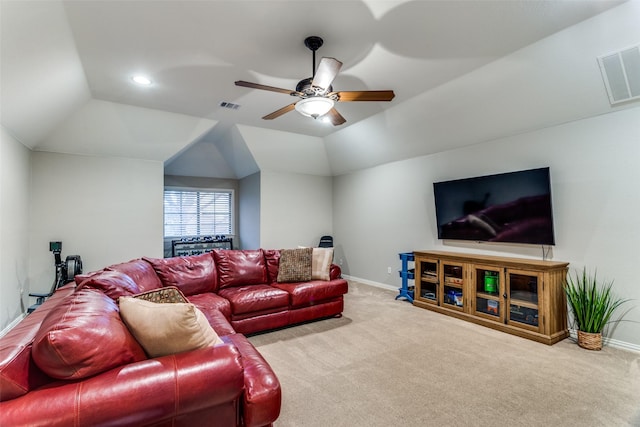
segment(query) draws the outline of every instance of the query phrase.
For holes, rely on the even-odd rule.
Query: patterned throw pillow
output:
[[[277,281],[281,283],[284,282],[302,282],[311,280],[312,274],[312,266],[313,248],[300,248],[298,249],[282,249],[280,252],[280,257]]]
[[[173,286],[169,286],[149,291],[132,296],[136,298],[156,303],[186,303],[188,302],[186,298],[183,294],[178,288]]]

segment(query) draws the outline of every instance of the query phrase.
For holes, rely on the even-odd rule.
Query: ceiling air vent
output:
[[[598,60],[609,98],[611,105],[631,100],[640,99],[640,46],[634,46],[623,50],[598,57]]]
[[[236,110],[240,108],[240,105],[224,101],[219,104],[220,106],[221,107],[229,109]]]

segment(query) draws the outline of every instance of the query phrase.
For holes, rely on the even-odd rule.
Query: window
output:
[[[164,237],[202,236],[215,235],[227,235],[232,234],[232,200],[233,192],[229,190],[208,191],[186,190],[174,190],[164,189]]]

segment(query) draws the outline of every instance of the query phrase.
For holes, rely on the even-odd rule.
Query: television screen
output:
[[[483,241],[554,245],[554,238],[549,167],[434,183],[434,195],[439,239]]]

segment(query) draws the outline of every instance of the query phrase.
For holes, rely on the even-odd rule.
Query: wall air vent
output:
[[[627,101],[640,99],[640,45],[638,45],[605,55],[598,57],[598,60],[611,105]]]
[[[221,107],[229,109],[236,110],[240,108],[240,105],[224,101],[219,104],[220,106]]]

